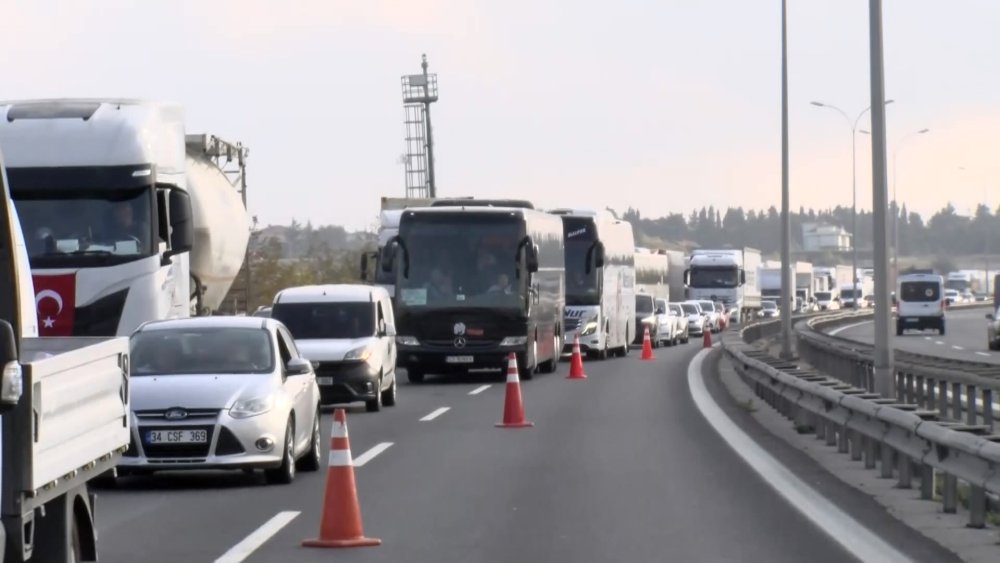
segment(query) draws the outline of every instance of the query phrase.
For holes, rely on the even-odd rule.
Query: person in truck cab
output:
[[[122,241],[135,240],[141,247],[147,236],[142,225],[134,219],[134,211],[131,203],[127,201],[121,201],[115,203],[111,213],[111,221],[106,232],[106,237],[108,241]]]

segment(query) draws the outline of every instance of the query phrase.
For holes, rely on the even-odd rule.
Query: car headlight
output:
[[[650,316],[643,318],[641,322],[644,324],[651,325],[655,324],[655,317],[651,316]]]
[[[260,415],[268,412],[273,408],[274,404],[273,396],[269,395],[268,396],[249,399],[239,400],[230,408],[229,413],[231,417],[241,419]]]
[[[372,355],[372,345],[364,345],[366,346],[359,347],[349,351],[345,354],[344,361],[367,361]]]
[[[516,346],[525,345],[527,341],[527,336],[513,336],[509,337],[506,337],[501,341],[500,346]]]
[[[398,345],[407,346],[419,346],[419,341],[416,337],[410,336],[397,336],[396,341]]]

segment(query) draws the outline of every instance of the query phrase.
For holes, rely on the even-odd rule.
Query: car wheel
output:
[[[395,406],[397,397],[397,386],[396,375],[394,372],[390,388],[383,392],[382,403],[386,406]]]
[[[284,451],[281,465],[279,467],[266,470],[265,475],[266,481],[271,484],[290,484],[294,479],[296,471],[296,465],[294,457],[294,423],[291,418],[286,427],[284,442]]]
[[[410,383],[422,383],[425,377],[425,373],[419,368],[415,368],[407,367],[407,378]]]
[[[377,412],[381,410],[382,404],[382,377],[380,376],[377,384],[374,398],[370,399],[365,402],[367,412]]]
[[[320,429],[320,416],[319,405],[317,405],[317,409],[310,440],[310,449],[307,455],[299,461],[299,469],[303,471],[316,471],[320,469],[322,462],[322,439]]]

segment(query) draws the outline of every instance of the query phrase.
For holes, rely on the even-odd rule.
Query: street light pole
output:
[[[857,285],[860,280],[857,274],[858,270],[857,249],[857,194],[856,171],[856,136],[858,129],[858,124],[864,115],[871,110],[871,106],[865,108],[853,121],[841,108],[822,102],[812,101],[810,105],[831,109],[841,114],[847,121],[851,128],[852,144],[852,231],[851,235],[852,255],[852,289],[854,290],[853,307],[856,311],[859,306],[857,295]],[[882,107],[895,101],[891,99],[883,102]]]
[[[896,390],[892,351],[891,310],[888,274],[889,270],[887,246],[888,226],[886,219],[887,202],[886,147],[886,121],[884,101],[884,72],[882,30],[882,0],[869,0],[870,16],[870,75],[872,118],[872,164],[873,186],[875,292],[875,350],[874,361],[875,391],[886,398],[895,398]]]
[[[787,19],[786,0],[782,0],[781,6],[782,50],[781,75],[781,120],[782,184],[781,247],[781,329],[782,333],[780,357],[784,359],[792,358],[791,338],[792,332],[792,302],[794,298],[794,283],[791,272],[790,241],[791,236],[789,190],[789,153],[788,130],[788,89],[787,66]]]

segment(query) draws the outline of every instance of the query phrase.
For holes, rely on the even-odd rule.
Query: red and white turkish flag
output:
[[[75,313],[75,274],[65,274],[63,275],[33,275],[33,280],[39,331],[39,336],[72,336]]]

